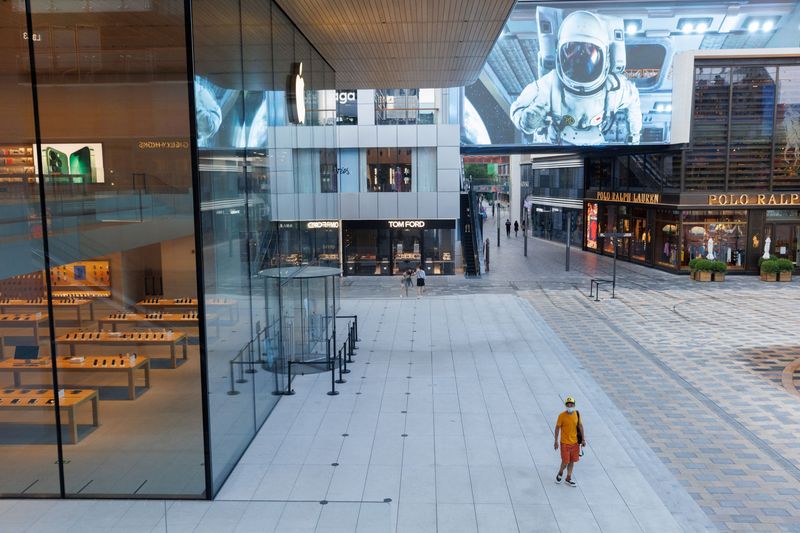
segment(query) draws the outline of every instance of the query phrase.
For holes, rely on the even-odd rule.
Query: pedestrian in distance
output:
[[[407,269],[403,274],[401,281],[401,297],[409,297],[409,290],[412,285],[412,273],[411,269]]]
[[[511,224],[510,220],[508,218],[505,223],[506,232],[507,234],[507,238],[510,238]]]
[[[515,221],[514,224],[514,228],[515,238],[517,238],[518,237],[519,225],[518,221]]]
[[[425,282],[426,274],[421,264],[417,266],[416,274],[417,298],[421,298],[424,293],[425,287]]]
[[[554,431],[554,450],[560,450],[561,460],[560,468],[556,478],[556,483],[561,483],[565,468],[566,476],[565,483],[572,488],[577,486],[573,478],[574,465],[579,461],[581,447],[586,445],[585,435],[582,424],[579,411],[575,410],[575,399],[569,395],[565,401],[566,410],[559,414]]]

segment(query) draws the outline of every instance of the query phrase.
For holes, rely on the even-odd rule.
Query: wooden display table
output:
[[[196,312],[198,307],[198,302],[197,298],[175,298],[175,299],[155,297],[151,297],[137,302],[136,307],[145,312],[152,312],[162,310],[189,309]],[[235,300],[224,298],[209,298],[205,300],[205,306],[210,309],[213,308],[223,308],[227,309],[230,320],[234,321],[238,320],[238,308]]]
[[[48,314],[45,312],[37,313],[15,314],[0,314],[0,328],[32,328],[34,340],[38,343],[40,336],[40,329],[43,325],[47,329]],[[3,359],[5,351],[4,337],[0,335],[0,359]]]
[[[52,410],[55,406],[54,393],[52,389],[34,389],[9,388],[0,390],[0,410],[16,410],[20,411],[43,410]],[[93,421],[93,427],[99,427],[99,406],[97,390],[88,389],[66,389],[63,396],[59,398],[59,409],[67,414],[67,423],[69,427],[72,444],[76,444],[78,440],[78,427],[76,413],[78,407],[87,402],[91,402]]]
[[[82,308],[88,306],[89,310],[89,319],[94,320],[93,300],[85,299],[64,298],[62,299],[54,299],[52,303],[54,309],[74,309],[77,314],[78,327],[82,327]],[[42,298],[28,300],[20,299],[0,299],[0,313],[4,313],[8,309],[42,309],[46,310],[48,307],[47,299]]]
[[[89,345],[98,346],[102,345],[121,346],[169,346],[170,350],[171,368],[177,368],[176,346],[182,345],[184,360],[188,359],[188,336],[184,333],[174,332],[74,332],[57,337],[56,341],[60,345],[68,345],[70,349],[70,355],[74,356],[76,345]]]
[[[133,401],[136,397],[136,377],[135,373],[138,369],[143,371],[146,390],[150,388],[150,362],[147,357],[137,356],[134,362],[126,355],[84,356],[84,361],[72,360],[72,356],[58,356],[57,361],[57,368],[59,372],[77,372],[81,373],[94,372],[105,373],[122,372],[127,374],[128,399]],[[25,362],[11,359],[0,362],[0,372],[12,373],[15,387],[22,387],[21,378],[22,373],[38,373],[51,370],[51,360],[47,358],[40,358],[29,362]]]
[[[111,324],[111,331],[116,332],[119,325],[126,325],[137,326],[143,324],[152,325],[158,327],[199,327],[199,322],[197,313],[195,311],[186,313],[163,313],[159,312],[151,313],[115,313],[98,320],[98,331],[103,331],[103,326],[107,324]],[[213,315],[208,315],[207,320],[213,320]]]

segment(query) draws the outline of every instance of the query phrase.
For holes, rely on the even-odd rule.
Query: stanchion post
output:
[[[360,342],[361,340],[358,334],[358,319],[357,315],[354,315],[354,322],[355,334],[355,338],[356,342]]]
[[[335,383],[342,384],[346,383],[346,380],[343,379],[343,358],[341,353],[340,351],[338,360],[339,374],[339,379],[335,381],[337,382]]]
[[[234,364],[232,359],[229,363],[230,369],[230,389],[227,394],[230,395],[237,395],[241,393],[235,389],[234,378]]]
[[[327,392],[327,395],[332,396],[337,395],[340,393],[339,392],[335,390],[335,360],[336,359],[332,360],[330,365],[331,377],[331,390]]]

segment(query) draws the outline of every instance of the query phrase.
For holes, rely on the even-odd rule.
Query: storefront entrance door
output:
[[[769,224],[769,234],[772,238],[771,245],[771,254],[783,258],[789,259],[794,262],[796,267],[800,262],[800,257],[797,256],[800,249],[800,224],[794,223],[788,223],[784,224]]]

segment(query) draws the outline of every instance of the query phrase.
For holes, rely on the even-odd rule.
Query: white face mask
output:
[[[575,408],[573,407],[567,407],[566,409],[567,413],[572,414],[575,410]]]

